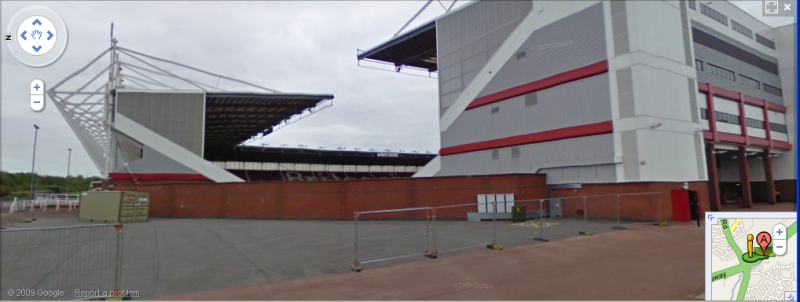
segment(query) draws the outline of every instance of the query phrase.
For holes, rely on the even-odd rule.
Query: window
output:
[[[781,89],[767,84],[763,84],[764,88],[763,90],[768,93],[771,94],[782,97],[782,91]]]
[[[788,134],[787,130],[787,126],[785,125],[773,123],[770,123],[770,129],[771,131],[781,133]]]
[[[703,62],[704,61],[696,60],[695,61],[695,66],[697,71],[704,71]]]
[[[778,75],[778,65],[770,59],[766,59],[749,51],[721,39],[700,29],[693,27],[692,30],[692,38],[694,42],[712,49],[723,54],[730,56],[748,64],[752,65],[772,74]]]
[[[499,159],[499,150],[495,149],[494,151],[493,149],[491,153],[492,159]]]
[[[749,118],[746,118],[746,126],[752,128],[761,129],[765,129],[765,125],[763,121],[753,119]]]
[[[701,108],[701,119],[707,120],[708,118],[708,110],[705,108]]]
[[[757,42],[767,47],[772,49],[776,49],[775,42],[762,36],[758,34],[755,34],[755,38]]]
[[[526,52],[524,51],[521,52],[516,54],[516,59],[521,59],[526,57]]]
[[[708,65],[708,69],[710,73],[715,75],[735,82],[736,81],[735,77],[735,73],[733,71],[711,64],[706,64]]]
[[[701,9],[701,13],[705,15],[726,26],[728,26],[728,21],[727,16],[726,16],[711,8],[703,4],[700,4]]]
[[[689,0],[688,3],[690,8],[694,10],[696,10],[696,1],[694,0]]]
[[[761,90],[761,83],[758,81],[754,79],[748,77],[741,74],[739,74],[739,82],[744,85],[750,87]]]
[[[723,112],[716,111],[715,114],[715,120],[718,122],[727,123],[729,124],[740,125],[739,118],[737,115],[735,115]]]
[[[491,114],[495,114],[499,113],[500,109],[499,107],[494,107],[492,108],[491,109]]]
[[[525,95],[525,105],[526,107],[530,107],[535,105],[538,103],[538,99],[537,94],[535,91],[534,93],[532,93]]]
[[[753,38],[753,34],[752,30],[744,26],[733,20],[731,20],[732,29],[746,36],[751,39]]]
[[[520,156],[520,152],[519,147],[512,147],[511,150],[511,157],[514,158],[519,158]]]

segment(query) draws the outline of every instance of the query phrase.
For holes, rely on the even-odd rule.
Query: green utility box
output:
[[[527,217],[526,207],[524,206],[513,206],[512,209],[512,221],[513,223],[524,222],[526,221]]]
[[[80,197],[78,221],[86,221],[114,223],[144,222],[148,220],[149,202],[149,193],[145,192],[117,191],[102,191],[98,192],[83,192]]]

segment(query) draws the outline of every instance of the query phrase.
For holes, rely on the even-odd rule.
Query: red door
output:
[[[672,190],[671,193],[673,216],[673,221],[691,221],[691,215],[689,197],[689,190]]]

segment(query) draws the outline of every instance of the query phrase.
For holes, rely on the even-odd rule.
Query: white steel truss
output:
[[[110,46],[89,63],[60,82],[48,89],[47,94],[78,138],[93,162],[104,177],[108,177],[113,156],[114,137],[113,132],[116,89],[131,89],[153,91],[227,91],[220,88],[220,82],[224,80],[233,86],[236,91],[252,90],[265,93],[281,93],[276,90],[199,69],[169,60],[159,58],[116,45],[119,41],[113,36],[113,23],[111,27]],[[282,128],[287,124],[331,106],[333,102],[322,102],[316,107],[291,117],[278,125],[272,127],[272,131]],[[87,80],[83,85],[74,90],[69,90],[61,86],[72,80]],[[97,64],[105,55],[109,55],[109,65]],[[199,76],[208,78],[203,80],[195,79]]]

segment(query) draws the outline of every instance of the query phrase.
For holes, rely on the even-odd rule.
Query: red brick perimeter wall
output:
[[[515,200],[548,198],[544,175],[497,175],[489,176],[418,178],[374,180],[247,183],[203,184],[144,184],[140,186],[128,186],[134,191],[146,191],[151,193],[150,217],[185,218],[251,218],[274,219],[353,219],[354,211],[365,211],[463,204],[475,204],[477,194],[515,194]],[[391,213],[362,215],[361,219],[382,219],[386,218],[403,219],[426,218],[422,211],[408,211]],[[467,212],[477,212],[477,205],[437,211],[437,219],[466,219]],[[114,183],[118,188],[122,183]]]
[[[659,219],[658,207],[660,206],[660,217],[662,221],[672,221],[672,211],[671,190],[683,190],[684,182],[647,182],[641,183],[591,184],[585,184],[579,189],[553,189],[550,196],[557,197],[590,196],[616,194],[632,194],[632,195],[620,195],[620,216],[624,219],[639,219],[655,221]],[[587,204],[585,209],[581,198],[570,199],[565,197],[564,208],[565,216],[575,216],[577,210],[585,210],[588,218],[604,218],[615,219],[617,214],[616,196],[607,196],[603,197],[587,197]],[[708,188],[707,181],[689,182],[689,190],[697,191],[700,206],[701,214],[710,210]],[[634,194],[635,193],[649,193],[656,192],[661,194]]]
[[[797,193],[796,189],[797,181],[795,180],[775,180],[775,187],[778,192],[780,192],[781,198],[781,202],[797,202]]]

